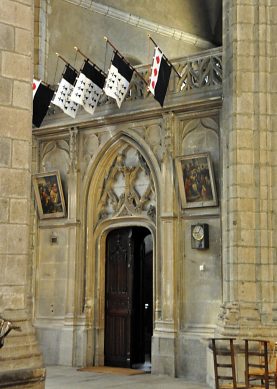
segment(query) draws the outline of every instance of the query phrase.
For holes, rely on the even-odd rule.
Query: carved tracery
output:
[[[153,182],[150,174],[150,170],[143,156],[136,150],[128,145],[124,145],[115,157],[103,181],[101,193],[97,205],[97,209],[98,221],[108,218],[114,217],[139,215],[143,214],[150,218],[155,218],[156,195]]]

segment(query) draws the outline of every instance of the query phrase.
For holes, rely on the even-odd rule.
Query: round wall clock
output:
[[[203,224],[197,223],[199,224],[193,225],[191,227],[191,247],[194,249],[205,249],[209,248],[209,228],[208,224]]]

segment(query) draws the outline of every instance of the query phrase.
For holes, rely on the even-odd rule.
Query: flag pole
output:
[[[56,52],[57,57],[58,57],[62,60],[68,65],[71,66],[69,62],[64,59],[60,54]]]
[[[52,86],[48,83],[47,83],[43,80],[41,80],[41,84],[42,82],[46,87],[50,88]]]
[[[107,74],[93,62],[76,46],[74,46],[74,49],[87,60],[94,66],[102,73],[103,73],[103,75],[107,76]]]
[[[130,63],[126,61],[124,57],[118,50],[109,40],[107,37],[104,37],[104,38],[109,45],[117,52],[133,71],[141,78],[146,85],[148,85],[148,83],[143,77]]]
[[[166,60],[172,67],[175,72],[178,76],[180,79],[181,77],[181,76],[177,70],[174,66],[168,59],[164,54],[163,55]],[[148,35],[149,38],[156,47],[159,47],[149,34]]]

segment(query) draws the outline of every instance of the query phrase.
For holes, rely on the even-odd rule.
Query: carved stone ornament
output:
[[[73,128],[69,130],[70,137],[69,146],[70,164],[70,168],[69,168],[71,172],[76,172],[77,170],[77,158],[78,160],[77,151],[77,138],[78,130],[77,128]]]
[[[98,202],[97,208],[98,222],[104,219],[114,217],[130,216],[143,214],[152,219],[155,214],[156,196],[153,182],[150,174],[150,170],[142,155],[136,150],[128,145],[125,145],[117,155],[108,171],[106,176],[103,181],[101,195]]]
[[[212,88],[222,84],[222,57],[220,53],[210,51],[196,58],[192,58],[187,60],[179,70],[179,73],[181,73],[181,77],[178,81],[177,88],[181,88],[181,91],[188,92],[196,89],[207,88]]]
[[[174,113],[170,112],[171,113],[164,114],[163,117],[163,130],[164,134],[163,139],[163,158],[172,156],[173,152],[173,133],[175,129],[177,119]]]
[[[219,314],[218,315],[218,320],[221,324],[222,325],[227,326],[238,327],[239,325],[239,319],[240,315],[239,304],[236,302],[230,302],[221,305]]]

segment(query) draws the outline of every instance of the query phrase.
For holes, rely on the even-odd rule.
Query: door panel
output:
[[[105,327],[105,365],[130,367],[130,347],[132,298],[132,281],[133,277],[132,270],[133,265],[132,242],[132,229],[120,229],[111,232],[108,236],[107,243],[106,272],[106,304]]]
[[[148,301],[152,299],[152,259],[146,267],[144,237],[150,233],[146,228],[134,227],[132,228],[123,228],[111,231],[107,236],[106,247],[106,280],[105,299],[106,303],[105,308],[105,344],[104,348],[105,358],[105,365],[110,366],[132,367],[133,364],[142,364],[145,360],[145,353],[149,354],[149,344],[146,338],[150,336],[150,345],[151,343],[152,330],[146,329],[153,324],[149,314],[153,315],[152,306]],[[146,313],[145,306],[147,302],[150,309]],[[145,285],[150,281],[150,284]]]

